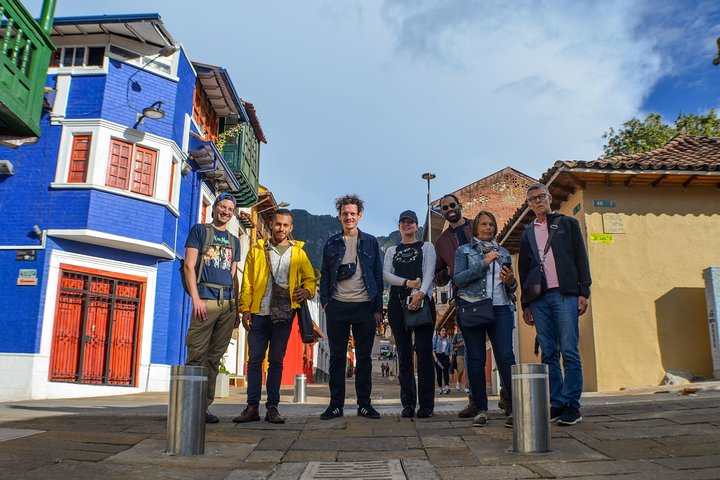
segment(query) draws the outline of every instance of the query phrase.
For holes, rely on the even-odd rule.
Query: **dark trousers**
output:
[[[293,322],[288,322],[281,325],[274,325],[269,316],[252,314],[251,327],[247,337],[248,346],[247,389],[247,404],[258,406],[262,392],[262,364],[267,350],[268,354],[268,369],[266,381],[267,399],[266,406],[278,406],[280,399],[280,389],[283,367],[283,362]]]
[[[436,353],[435,355],[437,359],[440,364],[435,363],[435,368],[438,387],[442,389],[445,386],[449,386],[449,378],[450,358],[447,354],[441,353]]]
[[[391,295],[388,304],[388,318],[397,347],[400,390],[400,397],[403,407],[415,408],[418,403],[421,408],[434,409],[434,384],[432,347],[433,325],[407,330],[404,323],[403,308],[401,301],[396,295]],[[414,372],[413,353],[417,353],[417,367],[418,377],[416,386]],[[430,302],[431,313],[435,310],[434,302]]]
[[[512,349],[512,335],[514,327],[513,313],[509,305],[493,306],[495,322],[491,327],[469,330],[460,323],[459,325],[465,341],[467,357],[466,371],[474,402],[479,410],[488,410],[485,369],[486,361],[486,335],[490,340],[503,387],[508,397],[512,398],[511,366],[515,364],[514,353]],[[462,305],[464,301],[458,298],[458,305]]]
[[[344,407],[345,397],[345,370],[349,337],[351,330],[354,339],[355,349],[355,386],[358,406],[365,406],[371,403],[370,397],[372,388],[371,371],[371,354],[374,341],[376,328],[373,307],[371,302],[360,302],[356,303],[331,300],[326,308],[327,324],[327,334],[330,350],[329,380],[330,394],[330,405],[334,407]]]

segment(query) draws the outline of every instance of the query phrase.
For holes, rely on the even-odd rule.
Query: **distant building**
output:
[[[659,385],[667,371],[682,371],[698,376],[711,377],[713,372],[702,270],[720,263],[720,139],[679,135],[661,148],[648,152],[587,161],[556,162],[539,180],[548,187],[553,199],[553,208],[579,221],[587,247],[593,283],[588,312],[580,318],[580,347],[586,391],[612,391],[627,387]],[[517,253],[522,230],[533,220],[533,213],[523,204],[500,233],[501,243],[513,253]],[[516,353],[518,362],[538,362],[533,350],[535,331],[521,322],[517,330],[520,348]]]

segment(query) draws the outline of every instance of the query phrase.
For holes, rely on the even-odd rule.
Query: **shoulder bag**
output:
[[[488,298],[474,302],[468,303],[462,306],[457,307],[456,311],[456,315],[458,322],[463,329],[472,330],[482,328],[490,328],[495,322],[493,306],[493,297],[495,281],[495,262],[493,262],[492,271],[492,286],[490,298]]]
[[[551,244],[551,241],[557,229],[558,224],[561,218],[559,215],[550,226],[550,230],[547,241],[545,245],[540,263],[530,269],[522,285],[521,303],[527,305],[539,297],[544,293],[546,283],[544,271],[544,263]]]

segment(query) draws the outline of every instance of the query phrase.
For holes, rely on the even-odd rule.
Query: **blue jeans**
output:
[[[559,407],[569,405],[579,410],[583,384],[581,361],[578,347],[579,341],[578,297],[563,295],[554,289],[547,292],[530,304],[531,309],[542,354],[542,362],[548,365],[551,407]],[[560,359],[562,355],[562,371],[560,365]]]
[[[267,397],[266,406],[278,406],[280,399],[280,389],[283,367],[283,362],[293,322],[288,322],[281,325],[273,325],[270,316],[252,314],[251,327],[247,337],[248,346],[247,389],[247,404],[255,406],[259,405],[262,392],[262,365],[267,350],[269,364],[266,381]]]
[[[516,363],[512,344],[512,337],[514,326],[514,320],[513,313],[509,305],[493,306],[495,322],[491,327],[486,329],[480,328],[471,330],[459,325],[465,341],[466,360],[466,367],[467,377],[474,402],[479,410],[488,410],[485,369],[486,363],[486,335],[490,340],[496,362],[503,386],[507,392],[509,399],[512,395],[511,366]],[[462,305],[465,301],[458,298],[458,305]]]

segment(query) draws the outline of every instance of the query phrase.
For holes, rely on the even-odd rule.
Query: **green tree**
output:
[[[627,154],[646,152],[661,147],[677,134],[682,133],[692,136],[720,137],[720,120],[712,107],[706,114],[702,115],[680,113],[672,125],[665,123],[660,114],[654,113],[649,114],[644,120],[633,118],[623,123],[622,128],[616,131],[612,127],[601,136],[607,142],[603,147],[603,158]]]

